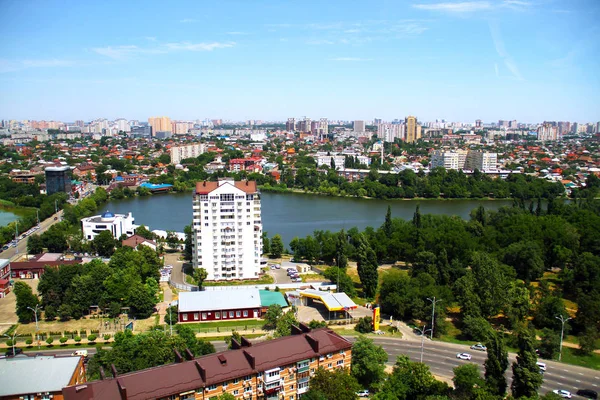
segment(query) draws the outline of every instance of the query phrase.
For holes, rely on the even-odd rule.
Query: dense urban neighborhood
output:
[[[526,124],[509,121],[486,123],[422,122],[410,115],[403,120],[337,121],[289,118],[286,122],[171,121],[168,117],[150,117],[147,122],[122,119],[66,122],[3,120],[0,132],[0,212],[10,218],[0,229],[0,319],[6,357],[0,360],[0,398],[129,399],[264,399],[504,399],[551,399],[599,391],[600,345],[600,124],[549,122]],[[279,232],[266,232],[264,218],[271,211],[261,199],[267,193],[388,201],[417,200],[412,219],[397,218],[389,205],[382,224],[374,221],[365,229],[320,230],[284,243]],[[153,199],[175,193],[189,196],[189,223],[178,231],[138,223],[140,215],[106,210],[106,203],[138,198]],[[422,213],[420,204],[434,199],[495,201],[510,200],[510,205],[491,210],[480,204],[466,218]],[[39,379],[23,379],[27,371],[40,371]],[[158,211],[169,216],[181,210],[165,209]]]

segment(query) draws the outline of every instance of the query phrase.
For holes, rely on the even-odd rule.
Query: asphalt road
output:
[[[5,259],[13,259],[13,257],[24,254],[27,248],[27,238],[22,238],[18,243],[16,247],[12,247],[4,251],[0,252],[0,258]],[[43,221],[41,221],[39,230],[34,233],[38,234],[38,235],[46,231],[49,227],[55,223],[59,222],[62,215],[62,209],[56,214],[54,214],[49,218]],[[58,219],[54,220],[55,217],[58,217]],[[18,233],[21,234],[22,232]]]
[[[426,341],[424,343],[423,362],[429,365],[433,374],[449,378],[453,377],[453,368],[471,362],[481,366],[480,370],[483,376],[484,369],[483,364],[487,356],[486,352],[471,350],[466,346],[448,343]],[[578,389],[592,389],[600,392],[600,371],[569,365],[551,361],[543,360],[548,365],[540,392],[544,394],[556,389],[563,389],[568,390],[574,394]],[[382,346],[389,356],[388,365],[394,365],[397,355],[406,354],[414,361],[419,361],[421,353],[421,341],[412,341],[387,338],[374,338],[375,343]],[[510,364],[507,370],[507,376],[509,387],[512,379],[512,362],[516,360],[516,354],[509,353],[509,360]],[[472,355],[472,361],[458,360],[455,355],[460,352],[467,352]],[[354,341],[354,337],[348,337],[349,340]]]

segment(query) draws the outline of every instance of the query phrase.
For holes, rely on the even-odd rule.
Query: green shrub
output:
[[[50,336],[46,339],[46,343],[49,345],[51,345],[54,340],[55,339],[51,336]]]
[[[111,335],[109,334],[105,334],[103,337],[105,341],[108,341],[110,339]]]
[[[67,342],[68,338],[63,336],[64,337],[60,337],[59,341],[61,344],[65,344]]]
[[[28,346],[31,345],[32,345],[33,341],[30,337],[29,340],[28,338],[25,342]]]
[[[74,338],[75,342],[79,343],[82,340],[80,336],[75,336]]]
[[[372,318],[367,316],[368,317],[360,318],[354,328],[354,329],[360,333],[369,333],[373,331],[373,322]]]
[[[87,338],[89,342],[94,342],[96,340],[97,336],[94,334],[89,334]]]
[[[9,347],[13,346],[13,341],[9,339],[9,340],[6,341],[6,345]]]

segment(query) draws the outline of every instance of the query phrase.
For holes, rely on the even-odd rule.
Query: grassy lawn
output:
[[[580,366],[589,368],[597,370],[600,370],[600,354],[595,353],[587,356],[579,355],[576,349],[565,347],[563,347],[562,362],[568,364]]]
[[[204,282],[204,286],[232,286],[245,285],[266,284],[270,284],[274,283],[274,278],[270,275],[266,274],[259,279],[253,280],[227,281],[221,282]],[[185,274],[185,279],[186,283],[193,285],[197,285],[196,279],[195,281],[192,276],[186,273]]]
[[[303,274],[305,275],[301,275],[302,281],[305,282],[316,282],[323,281],[324,279],[324,277],[322,275],[318,274]]]

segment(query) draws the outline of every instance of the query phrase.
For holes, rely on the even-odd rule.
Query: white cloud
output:
[[[524,80],[515,62],[505,48],[503,40],[498,25],[494,22],[490,22],[489,25],[490,31],[495,48],[497,53],[502,59],[507,69],[512,73],[513,77],[520,81]]]
[[[19,71],[24,69],[33,68],[43,68],[66,67],[74,66],[75,62],[70,60],[52,59],[30,59],[16,60],[0,59],[0,73],[12,72]]]
[[[140,47],[133,45],[110,46],[99,48],[92,48],[92,51],[103,56],[117,60],[122,60],[134,56],[144,54],[162,54],[177,51],[191,51],[195,52],[200,51],[211,51],[215,49],[233,47],[236,42],[220,42],[202,43],[180,42],[162,44],[152,47]]]
[[[347,62],[368,61],[372,60],[367,58],[349,57],[334,57],[336,58],[331,58],[329,59],[330,61]]]
[[[419,9],[433,11],[438,11],[456,13],[467,13],[472,12],[492,9],[493,7],[492,3],[488,1],[468,1],[464,2],[444,2],[440,3],[420,4],[413,4],[412,7]]]
[[[229,42],[221,43],[223,42],[201,43],[178,42],[176,43],[168,43],[164,46],[168,49],[177,51],[181,50],[186,51],[211,51],[215,49],[222,48],[229,48],[234,46],[236,42]]]

